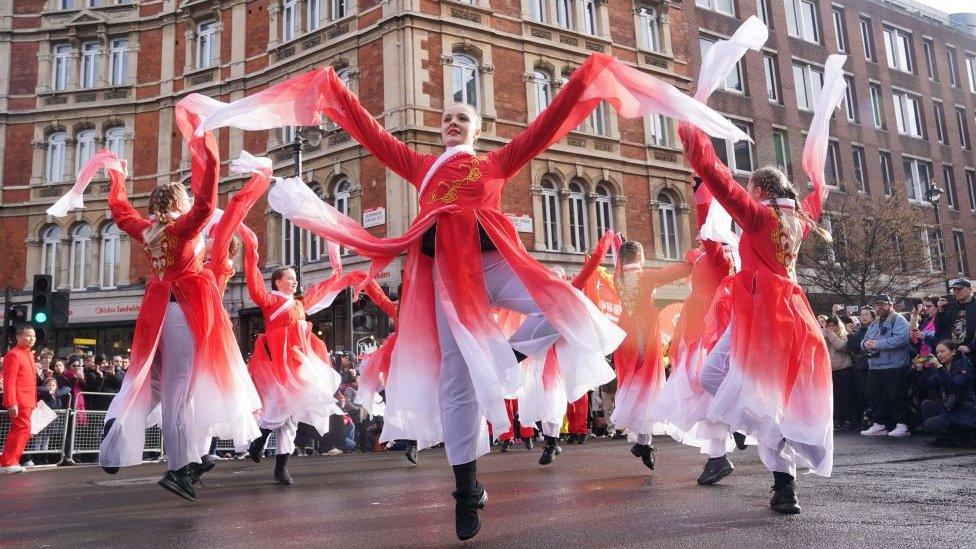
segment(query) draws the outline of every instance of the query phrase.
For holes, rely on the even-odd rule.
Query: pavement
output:
[[[540,548],[550,547],[783,548],[976,548],[976,450],[931,448],[918,436],[906,439],[870,438],[845,433],[836,438],[834,475],[830,478],[801,476],[798,487],[803,513],[793,516],[780,516],[767,508],[772,476],[764,470],[753,448],[731,456],[737,470],[716,487],[699,487],[695,483],[705,457],[662,436],[656,440],[658,469],[649,472],[629,451],[627,442],[593,438],[586,446],[563,445],[563,453],[552,466],[539,467],[540,445],[530,452],[520,446],[479,459],[479,478],[490,494],[481,533],[468,543],[457,542],[453,524],[453,480],[442,449],[421,451],[419,467],[409,464],[400,452],[292,458],[291,470],[297,484],[286,488],[272,483],[273,458],[256,465],[248,461],[223,460],[204,480],[197,503],[185,502],[155,484],[165,470],[162,463],[126,468],[113,477],[92,466],[37,468],[25,474],[0,477],[0,547],[221,547],[275,549],[286,547],[485,547]]]

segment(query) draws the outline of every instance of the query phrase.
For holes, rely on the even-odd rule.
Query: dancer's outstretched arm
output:
[[[572,279],[571,285],[577,289],[581,289],[585,286],[587,281],[597,270],[604,259],[614,240],[619,237],[611,231],[607,231],[601,238],[591,255],[586,259],[583,269]]]
[[[193,205],[187,213],[181,216],[173,222],[172,230],[179,236],[186,238],[190,238],[199,234],[212,215],[216,207],[219,175],[219,155],[216,142],[211,132],[207,132],[203,137],[192,139],[188,146],[191,152],[191,188],[200,190],[195,194]]]
[[[272,306],[273,297],[267,289],[260,269],[258,265],[257,238],[251,229],[245,226],[241,226],[242,242],[245,251],[244,258],[244,263],[245,279],[251,299],[262,309],[266,309]]]
[[[213,229],[213,239],[208,267],[219,277],[225,270],[229,252],[229,245],[234,233],[239,231],[242,222],[258,199],[267,191],[270,180],[266,173],[254,173],[250,179],[230,200],[222,216]]]
[[[120,229],[138,242],[143,243],[143,231],[153,224],[147,219],[143,218],[128,200],[124,173],[116,170],[108,170],[110,184],[108,196],[108,204],[113,220]]]

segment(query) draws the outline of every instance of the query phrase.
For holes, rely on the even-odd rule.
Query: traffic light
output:
[[[47,337],[47,333],[50,326],[50,321],[52,298],[52,276],[44,274],[34,275],[32,293],[31,323],[35,330],[36,338],[38,343],[44,342]]]
[[[28,311],[26,305],[11,305],[9,309],[5,312],[4,331],[4,350],[8,349],[16,344],[16,332],[17,328],[25,323],[28,319]]]
[[[69,290],[58,290],[52,294],[52,300],[49,315],[50,326],[54,329],[63,329],[68,327],[69,323],[69,316],[70,294]]]

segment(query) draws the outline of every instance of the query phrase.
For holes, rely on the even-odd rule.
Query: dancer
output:
[[[823,175],[830,114],[844,95],[843,67],[845,56],[830,56],[826,62],[825,81],[804,151],[803,165],[813,184],[813,190],[798,206],[794,187],[777,168],[756,169],[744,190],[718,159],[708,136],[687,123],[679,125],[679,134],[685,146],[686,159],[743,231],[739,246],[743,270],[725,280],[718,291],[730,293],[728,300],[716,302],[729,309],[727,313],[711,312],[729,318],[728,327],[720,334],[708,334],[702,344],[709,353],[700,375],[701,386],[714,396],[708,408],[708,418],[756,438],[761,460],[773,472],[774,483],[770,505],[776,512],[793,514],[800,512],[795,485],[796,468],[804,467],[819,475],[830,476],[833,455],[831,371],[827,348],[817,321],[801,288],[796,284],[796,259],[802,239],[812,230],[829,239],[829,235],[815,224],[822,208],[825,190]]]
[[[627,430],[629,440],[634,443],[630,451],[649,469],[655,469],[654,449],[652,445],[652,435],[664,433],[664,426],[652,413],[652,408],[664,385],[665,371],[658,318],[659,311],[654,302],[654,293],[657,288],[687,277],[700,253],[689,253],[683,262],[659,269],[644,269],[645,259],[642,245],[636,241],[626,241],[621,245],[615,285],[622,304],[620,324],[628,336],[613,355],[617,379],[615,406],[611,419],[616,428]]]
[[[640,116],[654,108],[683,119],[690,117],[735,140],[743,135],[715,112],[649,76],[615,62],[611,57],[595,53],[578,68],[547,109],[505,146],[479,157],[472,145],[480,133],[480,117],[469,105],[449,105],[440,122],[446,152],[439,157],[416,153],[394,138],[373,119],[330,69],[313,71],[217,110],[203,124],[204,129],[228,124],[247,129],[311,123],[325,113],[384,164],[418,189],[422,211],[404,236],[380,239],[316,197],[296,179],[274,187],[268,203],[294,223],[348,247],[373,260],[372,273],[378,273],[403,251],[407,251],[400,325],[388,372],[374,371],[385,376],[387,403],[384,439],[415,439],[422,448],[443,440],[456,477],[456,528],[459,539],[474,537],[482,525],[477,512],[488,498],[476,478],[476,458],[488,451],[485,417],[501,430],[509,427],[503,397],[516,391],[520,378],[514,350],[526,356],[542,356],[554,342],[563,358],[561,366],[577,388],[603,384],[613,376],[610,368],[597,360],[617,346],[623,334],[600,314],[577,290],[553,277],[526,252],[511,222],[499,208],[505,183],[535,156],[576,127],[604,99],[613,100],[626,116]],[[517,334],[508,342],[491,320],[491,306],[516,310],[529,317]],[[360,390],[359,400],[368,407],[374,395]],[[431,399],[430,387],[440,388]],[[620,92],[629,85],[634,93]],[[428,327],[437,325],[436,336]],[[375,379],[367,387],[379,386]]]
[[[204,442],[215,436],[232,439],[242,448],[259,433],[253,414],[261,406],[239,350],[212,271],[204,269],[197,248],[201,231],[214,211],[219,173],[216,143],[209,133],[190,140],[192,186],[195,198],[191,207],[184,187],[178,183],[161,184],[150,194],[149,209],[154,215],[147,221],[127,202],[124,167],[110,151],[100,151],[81,169],[78,182],[69,194],[80,195],[98,169],[106,167],[110,182],[108,201],[116,225],[145,247],[152,272],[140,310],[131,351],[131,364],[118,395],[111,401],[98,458],[104,470],[112,475],[122,466],[141,464],[146,426],[161,422],[169,471],[158,483],[175,494],[192,501],[197,498],[193,487],[206,449]]]
[[[518,411],[518,399],[505,399],[505,404],[510,424],[509,429],[498,436],[498,440],[502,442],[500,451],[505,454],[514,444],[514,439],[516,435],[516,427],[518,430],[518,438],[523,441],[526,449],[531,451],[534,446],[535,429],[531,423],[522,423]]]

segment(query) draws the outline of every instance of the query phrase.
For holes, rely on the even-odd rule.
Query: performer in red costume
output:
[[[500,452],[506,453],[514,444],[516,424],[518,424],[518,438],[522,440],[527,450],[532,450],[534,445],[535,428],[530,424],[527,425],[519,421],[518,410],[518,399],[505,399],[505,405],[508,412],[508,416],[510,424],[508,431],[500,434],[498,438],[502,443]]]
[[[652,408],[665,383],[665,367],[658,320],[659,311],[654,302],[654,293],[657,288],[689,276],[698,254],[688,254],[685,262],[654,270],[644,268],[645,259],[642,246],[638,241],[626,241],[620,248],[618,269],[615,286],[623,307],[619,324],[627,333],[626,339],[614,353],[614,362],[617,378],[616,404],[611,420],[618,429],[627,429],[629,439],[634,443],[630,453],[640,458],[646,467],[654,470],[655,464],[651,435],[664,432],[664,425],[652,415]]]
[[[610,100],[627,116],[639,116],[651,108],[682,119],[691,116],[734,140],[743,136],[717,114],[673,88],[601,54],[594,54],[578,68],[546,110],[506,145],[485,155],[476,154],[472,145],[481,132],[479,114],[467,105],[449,105],[441,120],[441,134],[447,150],[438,157],[414,152],[383,129],[349,92],[332,70],[313,71],[228,105],[205,119],[202,128],[232,125],[246,129],[261,129],[286,123],[311,123],[323,114],[333,120],[383,163],[418,189],[421,212],[404,236],[380,239],[318,199],[298,180],[288,180],[272,189],[268,203],[293,222],[372,259],[372,274],[380,272],[400,253],[407,251],[400,325],[388,372],[370,371],[386,379],[387,406],[384,439],[415,439],[424,448],[443,439],[456,476],[456,527],[459,538],[467,539],[477,534],[481,524],[477,511],[485,505],[486,493],[476,480],[476,458],[488,451],[485,417],[501,431],[509,426],[503,398],[518,389],[520,377],[515,353],[540,357],[556,342],[569,392],[607,382],[613,374],[600,358],[616,347],[623,335],[576,290],[553,277],[526,252],[513,226],[499,206],[504,184],[535,156],[577,126],[604,99]],[[520,331],[507,341],[492,320],[491,306],[515,310],[528,316]],[[374,395],[359,391],[358,398],[367,404]],[[433,399],[430,387],[440,387]]]
[[[25,469],[19,462],[31,434],[31,416],[37,403],[37,384],[35,358],[32,349],[36,339],[34,328],[29,325],[18,326],[16,333],[17,344],[4,356],[3,369],[3,407],[7,410],[10,421],[10,427],[0,459],[0,473],[9,474],[23,473]]]
[[[693,261],[690,278],[691,291],[683,306],[669,349],[671,373],[654,407],[654,415],[667,425],[667,433],[680,443],[698,447],[711,457],[697,482],[702,485],[714,484],[732,472],[733,466],[725,456],[732,448],[729,426],[707,420],[707,410],[712,395],[703,389],[699,381],[701,366],[705,356],[701,342],[704,325],[718,322],[726,327],[728,319],[715,319],[706,316],[723,280],[735,272],[731,255],[724,245],[713,236],[699,234],[703,255],[696,250],[688,252],[699,257]],[[713,197],[700,178],[696,177],[694,186],[700,234],[707,218]],[[736,433],[736,442],[744,446],[744,437]]]
[[[113,218],[120,228],[145,247],[152,271],[137,321],[131,353],[131,364],[121,389],[108,410],[99,460],[106,472],[115,473],[120,466],[141,464],[145,427],[161,421],[169,470],[159,484],[189,501],[197,498],[192,486],[201,471],[201,458],[211,437],[230,438],[242,449],[259,433],[253,414],[261,404],[247,373],[212,270],[202,268],[200,234],[215,209],[219,164],[214,138],[210,135],[193,138],[188,144],[191,153],[192,185],[195,197],[191,208],[182,184],[174,183],[159,185],[150,196],[149,207],[153,217],[145,219],[127,202],[124,168],[110,151],[99,152],[81,171],[76,187],[83,188],[99,168],[106,167],[110,182],[108,202]]]

